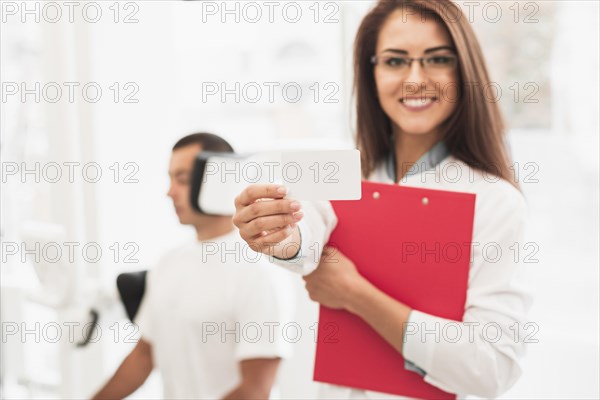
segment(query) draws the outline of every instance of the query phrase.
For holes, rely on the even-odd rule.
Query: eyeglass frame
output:
[[[406,71],[409,71],[412,66],[413,61],[418,61],[423,71],[427,72],[428,70],[424,64],[424,60],[430,58],[437,56],[435,55],[432,55],[424,57],[396,57],[401,58],[408,60],[408,66]],[[375,66],[379,65],[378,64],[378,59],[382,56],[373,55],[370,59],[371,63]],[[454,52],[451,56],[455,57],[455,63],[452,69],[455,69],[458,65],[458,56]],[[449,56],[447,55],[436,55],[439,56]]]

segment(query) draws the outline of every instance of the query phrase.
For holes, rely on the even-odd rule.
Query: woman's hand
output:
[[[332,247],[325,247],[322,254],[319,264],[315,271],[304,277],[305,285],[311,299],[319,303],[324,306],[335,309],[351,309],[351,302],[354,297],[354,293],[361,288],[366,281],[358,272],[353,262],[342,254],[340,251]]]
[[[248,244],[251,250],[284,259],[294,257],[300,248],[300,237],[296,223],[302,219],[303,215],[300,202],[285,198],[287,189],[281,185],[271,184],[255,184],[247,187],[235,200],[236,212],[233,218],[233,222],[239,230],[241,236]]]

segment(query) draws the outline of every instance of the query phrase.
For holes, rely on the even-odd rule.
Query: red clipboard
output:
[[[462,322],[467,290],[475,204],[475,194],[416,188],[362,181],[362,199],[358,201],[333,201],[332,205],[338,218],[338,223],[330,238],[329,245],[335,247],[354,262],[360,273],[383,292],[417,310],[434,315]],[[406,369],[403,357],[365,322],[349,312],[321,307],[318,328],[318,336],[314,375],[314,380],[343,386],[426,399],[456,399],[455,395],[441,390],[425,382],[419,374]]]

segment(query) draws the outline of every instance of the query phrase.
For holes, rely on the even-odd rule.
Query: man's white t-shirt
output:
[[[240,237],[237,229],[227,234],[208,241],[198,241],[176,248],[165,255],[157,266],[148,273],[145,295],[136,321],[143,339],[151,344],[154,364],[162,375],[165,398],[221,398],[240,383],[239,361],[260,358],[290,357],[292,343],[283,336],[282,328],[293,319],[294,297],[291,274],[270,264],[266,257],[253,252]]]

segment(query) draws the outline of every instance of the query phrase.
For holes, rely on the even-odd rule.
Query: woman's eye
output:
[[[434,56],[436,57],[431,57],[427,59],[427,63],[430,64],[436,64],[441,65],[448,64],[452,63],[453,58],[452,57],[444,56]]]
[[[385,64],[391,67],[400,67],[408,64],[407,60],[403,58],[393,57],[387,58]]]

